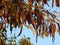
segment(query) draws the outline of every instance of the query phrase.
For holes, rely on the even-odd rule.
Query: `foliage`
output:
[[[19,42],[20,45],[33,45],[28,39],[24,37],[25,38],[22,38]]]

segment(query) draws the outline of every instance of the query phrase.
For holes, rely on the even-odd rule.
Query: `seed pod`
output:
[[[2,39],[0,39],[0,45],[3,45]]]
[[[37,44],[38,35],[38,31],[36,29],[36,42]]]
[[[5,7],[4,14],[5,12],[4,17],[5,18],[7,18],[8,13],[8,9],[5,5]]]
[[[58,27],[58,30],[60,36],[60,27],[59,23],[57,23]]]
[[[51,24],[51,28],[50,26],[51,30],[52,41],[54,42],[55,38],[55,37],[56,25],[55,24]]]
[[[49,5],[47,1],[48,0],[42,0],[42,3],[43,5],[46,4],[49,6]]]
[[[4,28],[3,27],[2,18],[0,18],[0,30]]]
[[[35,1],[40,2],[42,0],[37,0]]]
[[[59,0],[56,0],[56,6],[59,7]]]
[[[34,25],[34,21],[32,19],[32,12],[30,10],[30,16],[31,24]]]
[[[52,8],[54,5],[54,0],[52,0]]]
[[[23,26],[21,26],[20,33],[17,35],[20,36],[22,32]]]
[[[2,11],[4,10],[0,9],[0,17],[2,17],[3,13],[2,15]]]
[[[24,10],[21,11],[22,22],[23,24],[26,20],[26,19],[25,15]]]
[[[43,24],[44,16],[42,15],[45,15],[41,12],[38,13],[40,14],[36,13],[38,14],[37,17],[37,22],[38,26],[41,24]]]
[[[12,34],[12,20],[10,18],[10,30]],[[12,18],[12,17],[11,16],[11,18]]]
[[[16,16],[16,23],[18,23],[18,13],[19,11],[17,9]]]
[[[33,0],[28,0],[30,4],[33,4]]]
[[[31,9],[28,13],[28,15],[26,16],[29,24],[32,24],[34,27],[34,22],[32,18],[32,13]]]

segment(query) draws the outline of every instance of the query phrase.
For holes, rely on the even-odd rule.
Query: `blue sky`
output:
[[[38,38],[38,42],[36,44],[36,37],[33,35],[31,30],[26,28],[24,25],[22,34],[18,37],[17,38],[16,40],[18,45],[18,40],[22,38],[22,36],[23,38],[25,34],[25,37],[30,37],[31,40],[30,41],[35,45],[52,45],[53,44],[52,39],[52,37],[48,36],[49,37],[44,37],[44,39],[39,36]],[[54,10],[60,13],[60,7],[56,7],[55,4],[53,8],[51,6],[51,0],[49,2],[50,7],[49,7],[46,5],[44,5],[45,9],[49,10],[52,14]],[[12,35],[13,37],[15,33],[16,37],[17,36],[19,32],[19,28],[17,26],[16,30],[15,28],[13,28],[13,32],[14,33],[10,34],[10,29],[9,31],[10,28],[8,26],[7,31],[7,36],[9,39]],[[60,45],[60,37],[58,33],[56,31],[55,36],[55,40],[54,45]],[[60,19],[60,17],[58,17],[56,18]]]

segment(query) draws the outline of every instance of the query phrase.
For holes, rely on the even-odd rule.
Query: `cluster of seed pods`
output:
[[[28,0],[29,3],[27,4],[24,3],[24,0],[17,0],[19,1],[15,0],[17,1],[15,2],[11,0],[11,1],[4,2],[4,4],[1,0],[0,7],[0,30],[1,30],[5,31],[6,29],[5,30],[7,22],[9,25],[10,23],[10,30],[12,34],[12,28],[14,27],[18,27],[16,26],[21,27],[20,32],[18,35],[19,37],[22,32],[22,28],[23,28],[22,24],[26,24],[26,20],[30,26],[31,23],[32,25],[36,31],[36,41],[37,43],[37,38],[39,35],[43,35],[44,34],[46,36],[50,35],[51,37],[52,35],[52,39],[53,43],[55,39],[56,25],[57,24],[58,25],[59,33],[60,36],[60,24],[55,22],[54,21],[54,17],[53,20],[52,18],[53,22],[51,21],[49,26],[48,27],[45,21],[44,16],[45,15],[41,10],[41,8],[40,10],[37,3],[41,4],[38,2],[42,2],[42,6],[45,4],[47,4],[49,7],[48,1],[50,0],[35,0],[36,2],[35,7],[34,8],[36,9],[32,10],[32,5],[33,7],[34,0]],[[59,6],[59,0],[56,1],[56,6],[60,7]],[[54,0],[52,0],[52,8],[54,4]],[[27,6],[27,7],[26,8],[26,6]],[[44,8],[42,8],[42,9],[43,9]],[[51,14],[50,13],[50,15],[51,15]],[[53,16],[52,15],[52,17],[53,17]]]

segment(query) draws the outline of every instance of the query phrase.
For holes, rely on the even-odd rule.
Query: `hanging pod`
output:
[[[8,8],[9,7],[5,6],[4,14],[4,18],[7,18],[8,14]]]
[[[40,0],[42,1],[42,5],[47,4],[49,6],[48,2],[47,1],[49,0]]]
[[[10,22],[10,30],[12,34],[12,22]]]
[[[32,18],[33,18],[32,15],[32,11],[30,10],[27,16],[29,16],[29,18],[28,23],[33,25],[34,27],[34,22]]]
[[[0,21],[0,30],[3,29],[3,21],[2,23],[3,18],[1,16]]]
[[[16,16],[16,23],[18,23],[18,13],[19,11],[17,9]]]
[[[59,7],[59,0],[56,0],[56,6]]]
[[[18,36],[20,36],[22,32],[23,26],[21,24],[21,28],[19,33]]]
[[[42,25],[41,24],[43,25],[44,20],[44,16],[42,15],[45,15],[41,12],[39,12],[39,14],[37,18],[38,22],[37,20],[38,25]]]
[[[60,24],[58,23],[57,22],[58,28],[59,36],[60,34]]]
[[[43,30],[46,37],[48,37],[49,33],[48,28],[49,28],[45,22],[44,22],[43,26]]]
[[[37,44],[38,35],[38,31],[36,29],[36,42]]]
[[[42,0],[42,4],[43,3],[47,4],[47,0]]]
[[[37,0],[35,1],[40,2],[42,0]]]
[[[33,0],[28,0],[30,4],[33,4]]]
[[[0,23],[0,30],[3,29],[3,25],[4,24]]]
[[[24,23],[26,20],[25,14],[23,9],[22,8],[21,15],[22,19],[22,23]]]
[[[38,11],[37,16],[37,23],[38,27],[41,23],[41,21],[43,19],[41,19],[43,15],[41,17],[41,13],[40,15]]]
[[[3,45],[2,39],[0,37],[0,45]]]
[[[56,25],[54,24],[50,24],[50,25],[51,30],[50,28],[51,32],[50,31],[52,38],[52,40],[54,43],[55,37]]]
[[[54,0],[52,0],[52,8],[54,5]]]
[[[0,8],[0,17],[4,16],[3,15],[2,13],[3,13],[2,10],[3,12],[3,8],[1,6]]]
[[[12,34],[12,18],[11,16],[10,23],[10,30]]]
[[[21,1],[22,0],[18,0],[19,5]]]
[[[17,2],[19,7],[23,6],[22,5],[22,1],[24,0],[18,0]]]

